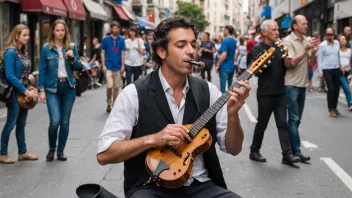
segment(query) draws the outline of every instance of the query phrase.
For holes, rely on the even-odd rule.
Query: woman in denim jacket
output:
[[[19,24],[12,31],[5,47],[0,55],[5,65],[6,78],[13,86],[15,88],[14,97],[10,102],[6,104],[7,108],[7,119],[1,135],[1,148],[0,163],[11,164],[15,162],[8,156],[8,145],[10,134],[14,127],[16,126],[16,136],[18,147],[18,151],[19,155],[18,160],[36,160],[39,158],[27,152],[25,140],[25,133],[24,129],[26,124],[28,110],[20,107],[18,101],[18,93],[24,94],[28,97],[34,97],[34,91],[29,91],[24,84],[25,84],[27,80],[34,83],[35,77],[30,73],[31,69],[31,64],[27,54],[26,48],[29,38],[29,30],[27,26]]]
[[[48,43],[43,46],[40,57],[39,81],[40,101],[47,104],[50,119],[50,123],[48,131],[49,139],[49,151],[46,157],[47,161],[53,161],[55,150],[57,150],[57,159],[61,161],[67,161],[64,151],[69,132],[69,125],[70,117],[76,94],[75,86],[77,85],[73,75],[72,70],[82,70],[82,65],[79,59],[76,46],[72,43],[70,43],[71,39],[66,23],[62,20],[56,20],[52,25],[49,32]]]

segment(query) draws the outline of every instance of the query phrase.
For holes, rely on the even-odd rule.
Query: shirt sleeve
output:
[[[289,37],[287,37],[283,40],[283,45],[287,48],[288,54],[288,56],[291,60],[295,55],[295,54],[293,46],[289,39]]]
[[[220,148],[220,150],[226,153],[228,153],[227,152],[225,144],[225,137],[227,129],[227,102],[218,112],[216,115],[216,123],[217,137],[217,142]],[[214,84],[208,82],[209,91],[210,95],[210,105],[212,105],[218,98],[222,96],[222,94]]]
[[[97,146],[97,154],[105,151],[117,140],[128,140],[131,138],[132,132],[133,127],[137,124],[139,104],[138,103],[138,94],[136,88],[134,84],[130,84],[125,88],[122,91],[118,96],[115,102],[112,110],[98,139]]]
[[[228,51],[228,45],[226,41],[224,41],[226,40],[222,41],[220,48],[218,51],[221,52]]]

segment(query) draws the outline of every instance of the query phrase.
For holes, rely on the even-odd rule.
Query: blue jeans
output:
[[[17,94],[16,92],[13,101],[7,105],[7,119],[1,135],[1,155],[7,155],[8,153],[8,144],[10,136],[10,134],[14,127],[16,126],[16,136],[18,148],[18,153],[21,154],[27,152],[25,140],[25,133],[24,128],[25,128],[28,111],[28,110],[24,109],[20,107],[17,101]]]
[[[220,82],[220,90],[223,94],[225,92],[226,82],[227,80],[228,82],[228,86],[229,88],[232,84],[234,73],[234,71],[221,71],[219,72]]]
[[[347,103],[348,105],[352,104],[351,92],[349,87],[347,78],[349,74],[349,72],[345,72],[345,75],[343,75],[339,77],[340,83],[340,85],[344,92],[346,97]]]
[[[49,139],[49,146],[50,150],[56,150],[56,145],[58,133],[58,129],[60,125],[59,136],[57,151],[59,152],[63,152],[65,147],[69,132],[69,127],[70,117],[73,105],[75,100],[76,94],[76,90],[70,86],[68,81],[63,83],[58,82],[57,93],[53,93],[46,91],[46,96],[47,106],[49,114],[50,122],[48,133]]]
[[[301,153],[300,146],[301,146],[299,133],[298,129],[301,122],[302,115],[304,107],[305,101],[306,92],[306,88],[302,88],[291,86],[286,86],[286,93],[288,104],[288,127],[290,134],[291,139],[292,151],[294,155],[300,155]]]

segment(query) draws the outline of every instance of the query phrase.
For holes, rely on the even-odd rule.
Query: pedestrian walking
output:
[[[266,162],[266,158],[263,157],[260,152],[265,131],[273,111],[274,113],[276,124],[278,131],[283,158],[282,159],[282,163],[286,163],[288,164],[295,163],[300,161],[299,157],[292,156],[292,151],[290,137],[286,120],[287,116],[287,103],[285,93],[285,86],[284,82],[285,70],[283,55],[278,47],[274,44],[279,35],[279,27],[276,21],[270,20],[265,20],[261,25],[261,29],[263,37],[263,41],[258,42],[253,48],[252,53],[253,57],[260,55],[263,51],[267,50],[271,47],[275,47],[275,51],[273,57],[272,57],[270,66],[258,75],[257,99],[258,103],[258,121],[255,127],[252,144],[250,148],[251,150],[249,158],[252,160],[260,162]]]
[[[126,66],[125,70],[126,72],[126,79],[127,83],[126,86],[130,84],[132,81],[132,74],[133,76],[133,81],[135,81],[139,78],[142,73],[142,68],[145,49],[144,41],[140,38],[136,37],[138,31],[134,28],[130,28],[129,31],[129,38],[125,39],[126,53],[126,58],[125,62]]]
[[[98,72],[97,76],[98,80],[95,84],[96,87],[100,87],[103,81],[104,77],[104,72],[102,72],[101,54],[101,46],[99,38],[95,37],[96,38],[93,38],[92,42],[94,46],[93,51],[93,56],[90,61],[89,64],[90,65],[96,65],[98,68]]]
[[[218,50],[220,54],[220,57],[215,68],[218,73],[219,71],[220,85],[220,90],[223,94],[224,93],[226,88],[226,81],[229,88],[232,85],[234,73],[235,72],[234,59],[235,51],[236,53],[237,42],[233,37],[234,32],[234,28],[232,26],[228,25],[224,27],[224,34],[225,38],[221,43],[220,49]]]
[[[49,151],[46,157],[47,161],[53,161],[55,152],[57,149],[57,159],[61,161],[66,161],[67,157],[64,155],[64,151],[69,133],[70,116],[76,96],[76,82],[72,70],[81,71],[83,68],[79,58],[76,45],[71,42],[71,36],[64,20],[56,20],[52,25],[49,31],[48,42],[42,48],[40,57],[39,74],[39,79],[40,101],[47,104],[50,121],[48,132],[49,140]]]
[[[207,79],[210,83],[211,81],[211,71],[213,66],[214,60],[214,54],[216,50],[215,48],[215,44],[211,41],[210,40],[210,33],[206,32],[203,35],[203,40],[200,47],[201,53],[201,55],[200,60],[205,63],[205,67],[201,69],[201,75],[202,79],[205,79],[205,72],[207,72]]]
[[[350,48],[347,48],[347,40],[345,36],[344,35],[340,35],[339,39],[340,45],[340,63],[343,74],[344,75],[341,75],[339,79],[340,81],[340,85],[343,90],[344,91],[349,110],[352,111],[352,98],[351,91],[349,87],[349,84],[347,79],[350,74],[351,69],[352,53],[351,55],[352,51]]]
[[[172,189],[157,185],[153,182],[144,185],[150,177],[145,167],[145,161],[148,150],[153,147],[174,146],[178,148],[189,136],[183,123],[192,123],[201,116],[202,113],[222,95],[213,84],[192,76],[193,68],[189,63],[183,62],[185,58],[194,60],[195,48],[195,41],[197,36],[195,24],[189,19],[184,17],[174,17],[162,21],[155,29],[153,48],[153,61],[160,65],[157,70],[146,77],[138,80],[127,86],[119,96],[98,140],[98,151],[97,158],[99,163],[103,165],[124,162],[124,189],[126,198],[153,197],[161,197],[165,198],[178,197],[223,197],[234,198],[240,196],[226,189],[226,186],[215,147],[215,143],[220,144],[220,149],[236,156],[241,150],[243,139],[243,133],[239,118],[238,112],[249,94],[250,88],[248,82],[238,82],[245,90],[235,89],[229,91],[230,100],[211,120],[207,125],[213,138],[211,147],[199,156],[195,157],[192,175],[182,187]]]
[[[34,90],[30,92],[27,88],[27,81],[34,83],[35,79],[31,72],[31,64],[26,47],[30,37],[30,31],[28,27],[22,24],[20,24],[15,26],[11,32],[7,41],[0,55],[0,60],[4,61],[6,77],[9,82],[14,88],[14,97],[10,102],[6,104],[7,112],[6,122],[1,134],[1,140],[0,163],[11,164],[15,162],[8,155],[8,145],[11,132],[16,125],[16,136],[18,148],[18,160],[37,160],[38,157],[30,154],[27,149],[25,138],[25,127],[27,119],[28,110],[19,106],[18,99],[19,94],[23,94],[29,98],[37,97],[37,94]]]
[[[343,75],[341,70],[339,56],[340,49],[340,45],[338,41],[334,39],[335,33],[334,29],[330,27],[326,29],[325,34],[326,40],[322,42],[319,46],[318,55],[318,60],[319,78],[324,77],[327,85],[328,90],[327,97],[327,104],[330,116],[333,117],[340,115],[340,113],[337,109],[337,105],[339,96],[340,86],[340,82],[339,78]]]
[[[310,160],[310,157],[303,155],[300,148],[301,144],[300,137],[298,129],[300,125],[304,108],[306,93],[306,88],[309,84],[308,74],[309,66],[308,68],[309,62],[314,65],[316,61],[316,54],[318,47],[319,40],[313,37],[309,41],[305,35],[308,28],[308,23],[306,19],[303,15],[298,15],[292,18],[291,26],[292,32],[283,41],[284,46],[288,49],[288,58],[285,59],[285,65],[287,68],[285,78],[285,87],[288,106],[288,127],[290,134],[293,155],[299,157],[302,163]]]
[[[239,44],[235,59],[235,63],[237,68],[238,68],[238,76],[240,76],[243,72],[247,70],[247,53],[246,40],[244,36],[241,36],[239,40],[240,41]]]
[[[110,25],[111,34],[105,37],[102,42],[101,47],[101,58],[103,66],[103,70],[105,73],[106,87],[107,105],[106,112],[110,113],[113,103],[116,99],[118,95],[119,88],[123,88],[123,84],[121,76],[125,70],[125,52],[126,48],[125,46],[124,37],[119,35],[119,31],[120,27],[119,23],[113,21]]]

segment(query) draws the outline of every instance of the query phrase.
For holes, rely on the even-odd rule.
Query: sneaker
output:
[[[0,158],[0,163],[7,164],[14,164],[14,161],[7,155],[1,155]]]
[[[352,111],[352,105],[351,103],[348,107],[349,111]]]

